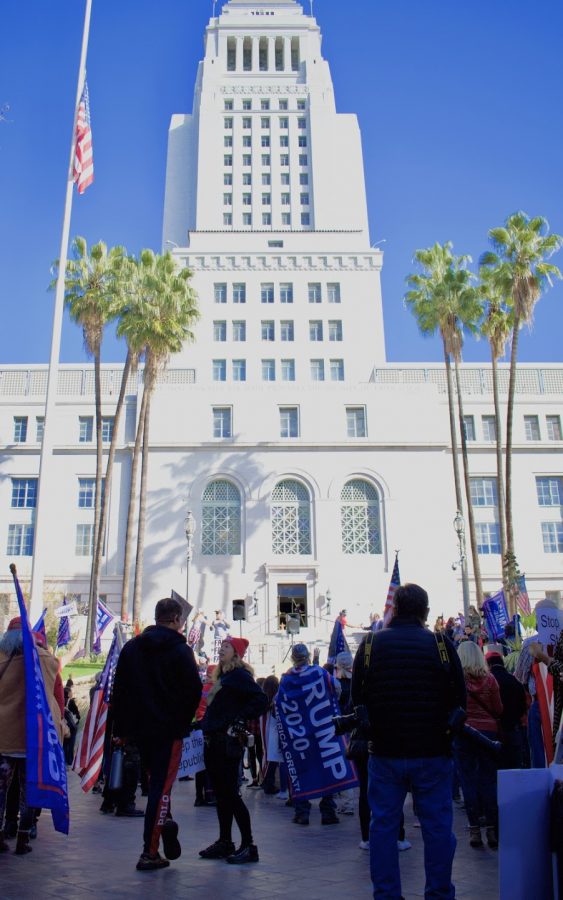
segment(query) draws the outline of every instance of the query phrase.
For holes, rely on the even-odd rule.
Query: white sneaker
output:
[[[405,851],[411,848],[412,844],[408,841],[406,840],[402,840],[404,841],[399,841],[397,842],[397,846],[399,851]]]
[[[288,791],[281,791],[281,790],[275,795],[277,799],[283,800],[287,800],[289,798]]]
[[[367,841],[360,841],[359,846],[360,849],[365,850],[369,850],[370,847],[369,840]]]

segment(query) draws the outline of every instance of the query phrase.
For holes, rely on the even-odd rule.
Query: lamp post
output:
[[[453,521],[453,526],[458,538],[459,550],[459,561],[451,566],[455,570],[459,564],[461,570],[464,616],[467,623],[469,615],[469,586],[467,566],[467,561],[465,537],[465,522],[463,516],[459,510],[458,510]]]
[[[325,595],[326,604],[325,605],[326,613],[327,617],[331,615],[331,600],[332,596],[331,593],[330,588],[327,588]]]
[[[196,521],[190,509],[188,511],[185,520],[185,532],[187,543],[187,553],[186,558],[187,562],[186,575],[186,601],[189,602],[189,587],[190,569],[193,552],[192,544],[194,535],[196,530]]]

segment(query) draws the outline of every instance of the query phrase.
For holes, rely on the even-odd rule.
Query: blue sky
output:
[[[456,251],[477,257],[487,247],[487,230],[517,209],[547,216],[553,231],[563,232],[563,193],[561,157],[563,142],[563,56],[560,50],[563,10],[560,0],[475,0],[471,4],[441,0],[360,0],[354,5],[336,0],[315,0],[315,12],[324,36],[323,51],[331,66],[339,112],[357,112],[362,132],[372,242],[384,239],[383,291],[387,354],[389,361],[440,361],[440,343],[420,337],[401,300],[414,249],[450,239]],[[3,0],[0,42],[0,105],[9,104],[8,120],[0,123],[0,291],[5,319],[0,334],[0,364],[46,362],[49,352],[53,297],[47,290],[50,264],[58,255],[83,13],[80,0]],[[168,123],[173,112],[190,112],[197,63],[202,54],[203,31],[211,13],[211,0],[94,0],[88,66],[95,159],[95,184],[81,197],[75,196],[71,233],[124,245],[133,253],[145,246],[160,249]],[[563,325],[563,283],[550,291],[538,304],[533,332],[521,336],[521,360],[561,362]],[[61,361],[72,362],[84,359],[80,330],[65,322]],[[487,345],[469,340],[464,351],[466,361],[488,360]],[[103,356],[107,362],[122,359],[122,347],[109,335]]]

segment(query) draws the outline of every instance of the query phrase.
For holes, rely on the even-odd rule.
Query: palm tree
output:
[[[101,383],[101,347],[105,325],[116,315],[116,295],[119,269],[125,252],[121,246],[112,247],[109,251],[105,243],[100,241],[89,249],[85,237],[75,237],[72,247],[72,258],[68,260],[65,276],[65,302],[71,319],[82,327],[86,352],[94,358],[94,371],[96,439],[95,510],[94,514],[93,551],[85,647],[90,649],[95,633],[97,594],[95,572],[99,567],[99,559],[94,551],[98,548],[101,516],[103,453],[102,436]]]
[[[502,291],[502,282],[495,278],[494,270],[482,266],[480,270],[481,294],[488,306],[481,328],[482,333],[489,341],[491,356],[494,408],[495,412],[495,431],[499,527],[502,567],[502,578],[505,595],[508,596],[508,584],[506,576],[506,522],[501,412],[498,376],[498,360],[505,355],[507,343],[510,335],[512,318],[510,312],[507,308],[507,297]]]
[[[456,501],[459,510],[463,515],[463,503],[457,451],[457,437],[455,424],[454,395],[451,368],[451,356],[454,360],[456,381],[458,414],[461,438],[465,488],[468,510],[468,520],[477,600],[481,603],[482,595],[481,578],[470,489],[470,482],[459,365],[463,340],[463,328],[474,331],[481,309],[477,293],[470,283],[472,277],[466,268],[470,257],[453,255],[451,241],[443,245],[436,243],[433,247],[416,251],[414,258],[423,269],[423,273],[411,275],[406,279],[410,289],[405,296],[405,303],[415,314],[421,334],[429,336],[439,332],[442,339],[446,369],[449,415]],[[464,595],[464,603],[468,604],[468,598]]]
[[[552,285],[554,279],[562,277],[559,268],[546,261],[563,246],[563,236],[549,232],[549,225],[545,217],[537,216],[531,219],[525,212],[519,211],[506,218],[504,226],[492,228],[489,232],[489,238],[494,250],[483,254],[480,261],[481,265],[494,270],[497,283],[505,296],[509,297],[513,315],[509,383],[507,405],[505,479],[506,505],[506,568],[513,611],[518,568],[516,560],[513,521],[512,496],[512,460],[514,404],[517,370],[519,331],[524,324],[531,324],[535,306],[543,290]]]
[[[135,443],[124,567],[123,603],[127,603],[129,584],[128,571],[131,553],[136,481],[139,452],[142,439],[142,455],[138,526],[133,605],[133,623],[138,626],[140,620],[142,589],[150,426],[150,408],[159,373],[165,368],[171,354],[178,353],[186,342],[194,339],[192,328],[199,317],[196,296],[191,284],[191,272],[187,269],[176,270],[174,259],[169,252],[162,256],[143,249],[134,268],[135,273],[133,291],[137,298],[127,321],[120,323],[120,333],[126,337],[138,354],[144,357],[144,387]]]

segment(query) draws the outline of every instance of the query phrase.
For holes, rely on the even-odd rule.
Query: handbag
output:
[[[368,755],[368,738],[365,729],[361,726],[354,728],[351,733],[349,742],[346,751],[346,758],[354,762],[358,762],[367,761]]]

